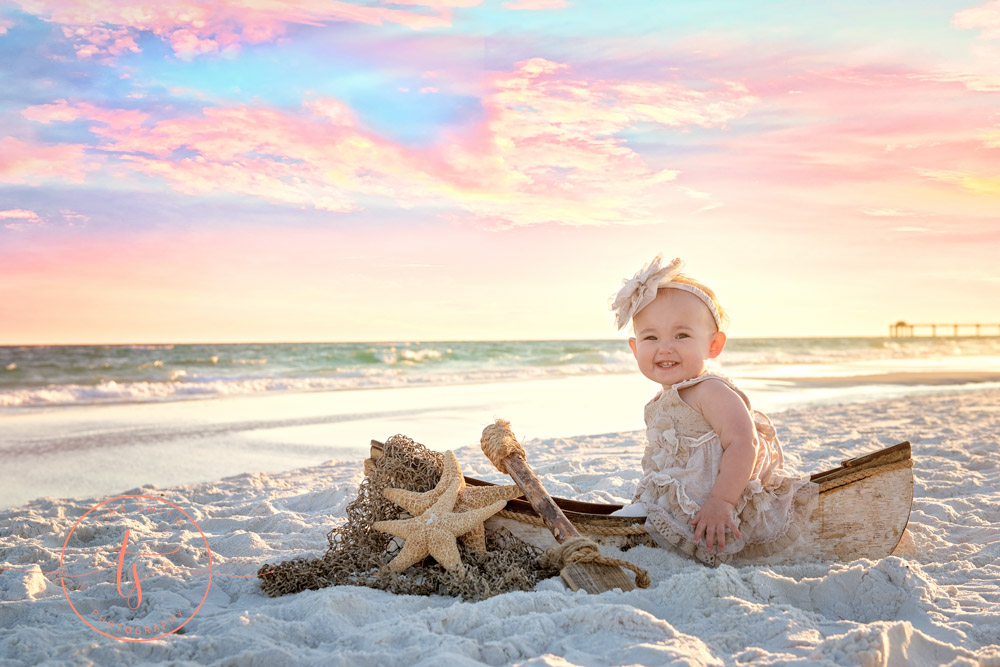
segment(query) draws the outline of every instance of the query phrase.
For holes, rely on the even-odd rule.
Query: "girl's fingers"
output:
[[[696,525],[695,531],[693,539],[696,545],[701,537],[701,536],[704,531],[704,525],[700,523],[700,511],[696,513],[690,523],[693,525]]]
[[[722,523],[714,527],[708,532],[711,536],[711,543],[708,547],[709,552],[710,551],[714,550],[716,546],[720,549],[724,547],[724,539],[725,527]]]
[[[735,522],[730,519],[722,523],[710,526],[707,521],[702,521],[700,510],[693,518],[690,523],[696,526],[693,539],[695,544],[703,543],[707,550],[711,551],[717,546],[720,551],[725,548],[725,534],[727,529],[731,531],[733,535],[736,539],[742,539],[742,535]]]
[[[706,531],[706,546],[709,551],[712,551],[719,540],[718,533],[719,533],[718,526],[714,526]]]

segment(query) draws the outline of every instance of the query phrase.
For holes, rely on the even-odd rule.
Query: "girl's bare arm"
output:
[[[736,537],[741,537],[733,518],[735,505],[743,493],[751,477],[756,457],[756,436],[751,416],[743,400],[729,387],[721,381],[707,380],[690,388],[681,397],[699,411],[719,437],[724,451],[720,463],[720,470],[710,496],[691,522],[696,525],[695,543],[704,537],[706,547],[711,551],[717,543],[721,550],[725,545],[725,532],[728,527]]]

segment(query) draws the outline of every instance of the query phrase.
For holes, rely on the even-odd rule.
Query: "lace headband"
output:
[[[614,297],[611,308],[616,314],[616,322],[619,330],[626,326],[634,316],[654,300],[658,289],[667,288],[683,290],[696,296],[709,308],[717,327],[721,329],[721,319],[717,306],[705,291],[694,285],[682,282],[674,282],[673,279],[680,273],[684,263],[678,258],[673,259],[666,267],[661,267],[662,254],[659,254],[646,266],[631,278],[623,281],[623,286]]]

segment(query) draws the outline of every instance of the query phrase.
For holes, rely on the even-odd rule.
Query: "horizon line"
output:
[[[365,340],[263,340],[228,341],[218,340],[175,341],[85,342],[19,343],[7,342],[0,342],[0,347],[118,347],[141,346],[187,346],[210,345],[340,345],[363,344],[404,345],[416,343],[505,343],[609,341],[620,340],[624,342],[628,338],[606,337],[582,337],[576,338],[557,337],[553,338],[512,338],[438,339],[424,338]],[[855,339],[884,339],[888,340],[909,339],[923,339],[998,338],[1000,334],[974,335],[921,335],[903,336],[843,334],[839,335],[782,335],[730,336],[728,340],[748,340],[771,339],[788,340],[817,339],[822,340],[850,338]]]

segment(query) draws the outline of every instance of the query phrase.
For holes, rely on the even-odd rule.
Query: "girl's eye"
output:
[[[681,339],[687,338],[689,337],[688,334],[684,333],[681,333],[677,334],[676,338]]]
[[[657,340],[656,336],[651,335],[647,335],[643,340]]]

